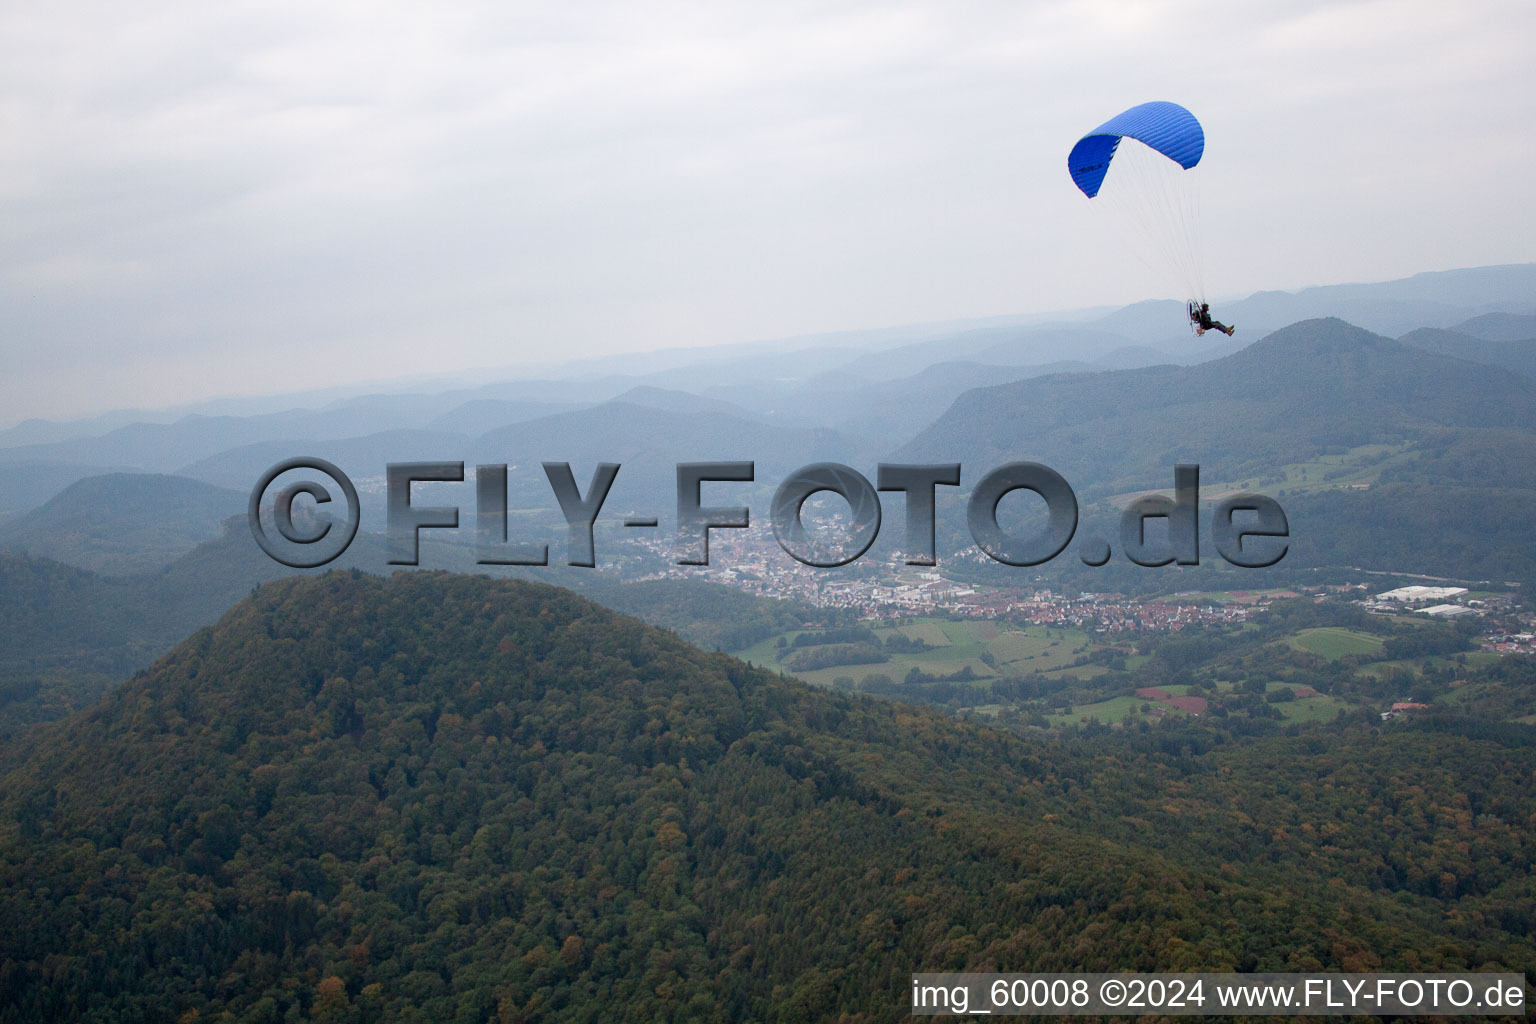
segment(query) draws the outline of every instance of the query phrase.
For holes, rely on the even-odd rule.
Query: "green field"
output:
[[[919,618],[901,621],[900,625],[874,625],[874,632],[882,640],[895,633],[927,642],[931,649],[916,653],[892,653],[889,661],[873,664],[835,666],[792,674],[782,663],[795,649],[778,647],[779,636],[733,653],[737,657],[760,666],[790,674],[815,685],[830,686],[837,677],[846,676],[858,681],[871,674],[884,674],[899,683],[914,666],[929,675],[949,675],[968,667],[979,680],[1037,672],[1070,674],[1085,679],[1105,672],[1102,666],[1071,666],[1090,646],[1089,636],[1081,630],[1048,627],[1011,628],[992,621]],[[983,653],[989,653],[996,667],[981,661]],[[782,634],[792,644],[799,631]]]
[[[1282,490],[1288,493],[1350,487],[1363,487],[1377,482],[1383,470],[1399,464],[1410,458],[1411,446],[1405,443],[1400,445],[1369,445],[1353,448],[1343,453],[1323,455],[1311,460],[1282,466],[1264,477],[1252,477],[1242,480],[1202,482],[1202,498],[1215,499],[1227,492],[1259,490],[1272,494]]]
[[[1046,716],[1052,725],[1080,724],[1093,719],[1106,724],[1121,724],[1141,718],[1150,720],[1169,715],[1183,715],[1189,713],[1154,700],[1132,695],[1119,696],[1095,703],[1074,706],[1070,714],[1052,714]],[[1192,688],[1185,684],[1170,684],[1156,687],[1173,696],[1187,696]],[[1230,690],[1230,685],[1220,685],[1217,690],[1224,692]],[[1146,704],[1151,710],[1145,714],[1140,710]]]
[[[1475,684],[1468,686],[1461,686],[1440,695],[1436,698],[1436,703],[1452,706],[1464,705],[1486,692],[1490,687]]]
[[[1141,717],[1149,718],[1158,717],[1152,714],[1143,715],[1140,710],[1143,704],[1150,704],[1153,709],[1162,707],[1167,714],[1183,714],[1171,708],[1133,696],[1120,696],[1100,702],[1073,707],[1071,714],[1052,714],[1046,716],[1051,725],[1080,724],[1094,720],[1107,724],[1118,724]]]
[[[1411,444],[1398,445],[1369,445],[1356,447],[1342,453],[1323,455],[1308,461],[1284,465],[1261,477],[1220,480],[1201,478],[1201,500],[1208,504],[1232,493],[1255,490],[1270,494],[1366,487],[1378,481],[1383,470],[1412,459]],[[1136,498],[1145,494],[1162,494],[1172,497],[1172,491],[1153,490],[1112,495],[1107,501],[1116,508],[1123,508]]]
[[[1341,709],[1351,709],[1357,705],[1329,696],[1320,694],[1315,696],[1277,703],[1273,706],[1279,710],[1287,723],[1296,723],[1332,721]],[[1271,689],[1295,689],[1284,684],[1271,684]]]
[[[1380,638],[1361,632],[1340,627],[1321,627],[1302,630],[1290,638],[1290,645],[1294,648],[1318,655],[1329,660],[1336,660],[1347,655],[1380,653],[1384,645]]]
[[[834,666],[792,673],[783,664],[798,648],[791,646],[799,631],[777,636],[735,653],[735,657],[828,688],[840,677],[850,678],[856,687],[867,675],[884,675],[899,684],[914,667],[931,676],[946,676],[969,668],[979,686],[994,678],[1027,675],[1037,670],[1047,674],[1066,674],[1089,680],[1108,671],[1097,665],[1072,666],[1091,646],[1091,638],[1084,631],[1051,627],[1018,628],[994,621],[923,617],[868,624],[880,641],[898,633],[931,646],[918,653],[891,653],[888,662]],[[1046,714],[1052,726],[1073,725],[1095,720],[1111,726],[1187,713],[1129,693],[1072,707],[1071,714]],[[1377,637],[1349,629],[1330,627],[1302,630],[1287,639],[1293,647],[1333,659],[1349,654],[1378,652],[1382,645]],[[1332,721],[1340,711],[1357,705],[1324,694],[1271,704],[1287,724]],[[1232,693],[1233,683],[1218,679],[1214,695],[1208,687],[1202,694],[1209,697]],[[1171,683],[1157,687],[1175,696],[1189,695],[1190,685]],[[1269,689],[1293,689],[1292,684],[1272,680]],[[1130,663],[1145,661],[1145,656],[1132,656]],[[1496,655],[1465,655],[1492,660]],[[1368,670],[1393,663],[1373,663]],[[986,715],[988,708],[972,709]],[[1153,710],[1142,713],[1144,703]]]
[[[923,641],[933,646],[947,646],[953,643],[949,635],[943,628],[943,624],[937,620],[924,620],[919,622],[900,627],[896,630],[880,630],[877,634],[883,638],[891,632],[899,632],[911,639]]]

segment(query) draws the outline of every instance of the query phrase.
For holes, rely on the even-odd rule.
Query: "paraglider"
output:
[[[1189,302],[1189,308],[1190,318],[1197,336],[1203,336],[1206,330],[1214,329],[1231,337],[1235,332],[1235,326],[1224,325],[1212,318],[1210,313],[1208,304]]]
[[[1205,150],[1205,133],[1199,121],[1189,110],[1175,103],[1154,100],[1121,112],[1080,138],[1068,156],[1069,175],[1081,192],[1106,212],[1113,228],[1128,236],[1130,250],[1183,291],[1189,303],[1190,322],[1198,334],[1214,328],[1230,335],[1231,329],[1212,319],[1205,298],[1198,234],[1199,204],[1197,169]]]

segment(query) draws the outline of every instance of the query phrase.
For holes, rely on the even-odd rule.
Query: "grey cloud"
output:
[[[1203,179],[1211,286],[1224,294],[1529,258],[1536,213],[1530,176],[1510,174],[1493,190],[1458,151],[1479,151],[1502,167],[1529,167],[1536,141],[1528,131],[1536,76],[1519,43],[1536,35],[1530,5],[1130,3],[927,3],[757,4],[34,5],[0,14],[0,388],[1,421],[203,396],[346,381],[670,346],[1138,299],[1161,293],[1135,260],[1106,251],[1062,169],[1071,141],[1118,108],[1149,98],[1174,98],[1202,114],[1212,139]]]

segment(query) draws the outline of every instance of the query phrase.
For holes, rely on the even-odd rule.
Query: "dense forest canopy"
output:
[[[1536,747],[1505,737],[1344,725],[1330,732],[1240,740],[1174,721],[1138,733],[1081,731],[1025,738],[900,703],[821,692],[745,666],[546,585],[427,573],[379,577],[341,572],[269,583],[92,709],[27,733],[6,750],[0,807],[0,1021],[275,1020],[896,1020],[913,970],[1365,970],[1536,969],[1531,854]]]

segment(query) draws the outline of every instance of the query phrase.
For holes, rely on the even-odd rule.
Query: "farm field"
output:
[[[1045,716],[1052,726],[1086,722],[1096,720],[1105,724],[1120,724],[1140,718],[1152,719],[1157,716],[1155,711],[1163,706],[1134,696],[1120,696],[1103,701],[1074,707],[1069,714],[1053,714]],[[1153,713],[1142,713],[1139,708],[1148,703],[1154,709]],[[1180,713],[1165,708],[1165,713]]]
[[[991,621],[954,620],[926,617],[871,627],[881,642],[896,633],[929,644],[929,649],[910,653],[891,652],[888,662],[835,666],[794,673],[783,664],[796,649],[792,644],[801,631],[792,631],[732,653],[735,657],[822,686],[831,686],[837,677],[850,677],[857,683],[869,674],[881,674],[899,682],[914,668],[933,676],[951,675],[968,668],[978,680],[1040,672],[1068,674],[1087,679],[1106,671],[1100,666],[1071,664],[1090,650],[1090,637],[1082,630],[1053,627],[1017,628]],[[990,666],[983,656],[990,656]]]
[[[1363,445],[1340,453],[1320,455],[1313,459],[1285,465],[1266,475],[1241,479],[1208,479],[1202,474],[1200,496],[1203,503],[1208,505],[1232,493],[1259,490],[1272,495],[1364,487],[1379,481],[1382,471],[1412,459],[1411,446],[1405,443],[1398,445]],[[1143,494],[1164,494],[1172,497],[1172,490],[1153,490],[1112,495],[1107,501],[1119,509]]]
[[[1362,654],[1369,655],[1379,653],[1385,644],[1380,638],[1369,634],[1341,627],[1321,627],[1302,630],[1290,637],[1289,643],[1293,647],[1332,660],[1336,660],[1347,655]]]
[[[1324,721],[1330,721],[1337,717],[1339,710],[1351,710],[1358,705],[1323,694],[1315,694],[1311,696],[1290,701],[1282,701],[1272,706],[1279,710],[1287,724]],[[1291,688],[1285,684],[1272,684],[1271,689]]]
[[[805,631],[791,630],[733,654],[757,665],[824,687],[868,690],[899,697],[908,675],[916,670],[940,687],[912,691],[913,700],[935,700],[934,694],[957,694],[973,686],[977,698],[992,701],[991,679],[1032,677],[1036,673],[1059,681],[1022,705],[971,706],[979,714],[1001,713],[1021,706],[1039,724],[1070,727],[1094,720],[1112,726],[1190,715],[1224,718],[1230,715],[1265,717],[1276,725],[1304,725],[1337,720],[1340,714],[1401,697],[1343,687],[1336,695],[1302,685],[1308,674],[1298,673],[1291,652],[1303,652],[1337,663],[1357,659],[1366,663],[1350,667],[1351,675],[1382,677],[1401,669],[1416,679],[1433,670],[1448,671],[1461,678],[1501,660],[1495,653],[1467,652],[1392,661],[1368,661],[1387,650],[1385,638],[1351,625],[1303,627],[1265,641],[1264,649],[1279,659],[1260,694],[1249,691],[1246,681],[1266,680],[1262,668],[1236,666],[1231,679],[1219,671],[1202,675],[1203,688],[1160,680],[1180,677],[1176,671],[1138,676],[1134,682],[1119,672],[1148,664],[1148,654],[1126,654],[1123,647],[1103,664],[1074,664],[1105,644],[1081,629],[1018,626],[996,620],[949,619],[931,616],[864,622],[830,650],[824,643],[795,645]],[[886,656],[885,662],[822,665],[820,651],[825,657]],[[1244,599],[1246,592],[1182,593],[1181,599]],[[1447,699],[1448,704],[1471,699],[1472,690]],[[1511,718],[1529,711],[1529,706],[1510,707]],[[899,637],[918,649],[889,642]],[[1401,686],[1404,696],[1414,689],[1405,680]],[[939,695],[940,702],[964,699]]]

